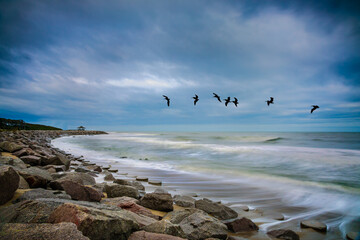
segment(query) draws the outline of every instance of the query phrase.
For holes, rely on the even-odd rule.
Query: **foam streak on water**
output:
[[[337,239],[340,229],[343,233],[358,227],[360,212],[360,133],[183,133],[124,133],[114,132],[107,135],[66,137],[53,140],[54,145],[77,155],[84,155],[87,159],[103,165],[110,164],[120,169],[119,173],[124,172],[134,175],[145,175],[164,182],[169,189],[175,192],[195,192],[203,196],[221,200],[235,207],[242,205],[279,212],[287,218],[281,222],[268,219],[265,214],[257,216],[257,221],[263,223],[260,228],[264,230],[275,228],[280,226],[294,228],[300,220],[312,218],[323,220],[334,234],[326,236],[326,239]]]

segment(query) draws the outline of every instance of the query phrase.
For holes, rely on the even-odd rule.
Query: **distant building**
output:
[[[78,129],[78,131],[85,131],[85,127],[84,126],[80,126],[76,129]]]

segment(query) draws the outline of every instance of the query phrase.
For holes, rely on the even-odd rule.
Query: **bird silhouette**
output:
[[[231,100],[230,99],[230,97],[227,98],[222,100],[224,100],[225,101],[225,105],[226,107]]]
[[[221,102],[222,102],[220,98],[220,96],[219,96],[215,93],[213,93],[214,96],[212,97],[217,98],[218,101]]]
[[[274,104],[274,98],[272,97],[269,98],[271,99],[266,101],[268,106],[271,104]]]
[[[194,101],[194,105],[196,105],[196,103],[197,103],[199,99],[198,95],[195,94],[195,97],[193,97]]]
[[[232,101],[235,105],[237,108],[238,103],[239,103],[237,98],[235,97],[233,98],[236,100]]]
[[[167,100],[167,105],[169,108],[170,104],[170,99],[165,95],[162,96],[166,99],[164,100]]]
[[[311,113],[314,113],[312,112],[320,107],[317,105],[312,105],[313,108],[311,109]]]

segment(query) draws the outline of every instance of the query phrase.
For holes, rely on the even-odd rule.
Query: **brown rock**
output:
[[[186,236],[181,227],[179,226],[181,225],[174,224],[167,220],[160,220],[162,221],[157,221],[151,224],[144,227],[143,228],[144,231],[156,233],[166,234],[179,237],[186,238]]]
[[[61,182],[61,185],[65,192],[70,195],[72,199],[76,200],[89,201],[94,201],[99,202],[101,199],[102,195],[103,194],[90,187],[82,185],[78,183],[71,181],[66,180]]]
[[[21,176],[26,180],[31,188],[39,188],[37,187],[45,188],[47,187],[47,183],[51,181],[52,179],[50,173],[45,170],[35,167],[29,167],[31,168],[23,169],[22,169],[18,171]]]
[[[38,155],[36,156],[40,155],[38,154],[30,148],[22,148],[22,149],[13,153],[13,155],[18,156],[16,157],[20,157],[28,155]]]
[[[298,240],[300,239],[298,235],[293,231],[292,230],[280,229],[276,229],[278,230],[273,230],[266,233],[272,237],[280,239],[291,240]]]
[[[143,231],[140,231],[132,233],[128,240],[184,240],[184,238],[163,234],[155,233],[151,233]]]
[[[46,223],[40,224],[33,223],[29,224],[15,223],[7,223],[1,228],[0,235],[2,240],[11,240],[15,239],[28,240],[40,239],[63,240],[89,240],[89,238],[84,236],[79,230],[78,232],[76,225],[73,223],[66,223],[50,224]]]
[[[327,227],[324,223],[314,220],[306,220],[301,222],[301,227],[306,228],[311,228],[318,231],[322,232],[326,232],[327,231]]]
[[[140,205],[141,205],[148,208],[156,210],[170,212],[168,211],[173,211],[173,200],[171,195],[167,193],[148,193],[143,196],[140,201]]]
[[[133,187],[124,185],[107,185],[105,188],[107,195],[109,198],[126,196],[129,197],[135,198],[139,198],[139,193],[137,189]]]
[[[119,209],[118,211],[108,210],[103,209],[99,210],[94,208],[77,205],[69,203],[65,203],[52,212],[49,218],[50,223],[68,222],[72,222],[76,224],[78,229],[86,236],[93,240],[107,240],[114,239],[127,240],[131,233],[139,229],[139,225],[129,212],[124,210]]]
[[[9,166],[0,166],[0,205],[1,205],[7,202],[12,199],[13,196],[19,185],[20,178],[16,171],[11,167]]]
[[[17,188],[22,189],[29,189],[30,187],[26,180],[21,176],[19,176],[20,180],[19,181],[19,187]]]
[[[259,229],[257,225],[250,220],[250,219],[243,217],[244,218],[234,220],[234,221],[229,222],[225,223],[229,230],[233,231],[234,232],[254,231],[256,231]]]
[[[106,181],[114,181],[115,179],[111,173],[106,173],[104,179]]]
[[[37,156],[31,155],[27,155],[29,156],[23,156],[19,158],[24,162],[24,163],[29,164],[32,166],[35,166],[40,165],[41,161],[41,158]]]
[[[221,220],[225,220],[235,218],[238,216],[237,212],[226,206],[218,203],[212,202],[211,200],[204,198],[205,199],[195,201],[195,207],[202,210],[215,217]]]
[[[0,148],[8,152],[15,152],[23,148],[24,147],[16,143],[7,141],[2,141],[4,142],[0,142]]]

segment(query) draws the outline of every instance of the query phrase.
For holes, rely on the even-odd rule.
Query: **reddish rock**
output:
[[[78,229],[86,236],[93,240],[109,240],[113,239],[124,240],[128,239],[131,233],[139,229],[139,225],[133,217],[131,212],[119,209],[118,211],[101,209],[101,210],[91,207],[87,207],[69,203],[65,203],[52,212],[49,218],[50,223],[68,222],[72,222],[76,224]]]
[[[7,202],[12,199],[13,196],[19,185],[20,178],[16,171],[11,167],[9,166],[0,166],[0,205],[1,205]]]
[[[98,202],[100,201],[102,197],[102,193],[101,193],[90,187],[82,185],[78,183],[71,181],[65,181],[61,182],[62,189],[64,189],[66,193],[70,195],[72,199],[76,200],[89,201],[94,201]]]
[[[38,154],[30,148],[24,148],[20,150],[13,153],[13,155],[18,156],[16,157],[20,157],[28,155],[37,155],[38,157]]]
[[[233,231],[234,232],[252,231],[256,231],[259,229],[257,225],[250,220],[250,219],[244,217],[240,219],[236,219],[235,221],[230,221],[232,222],[225,223],[229,230]]]
[[[130,240],[184,240],[186,239],[182,238],[165,234],[153,233],[142,231],[137,231],[139,232],[135,232],[127,239]]]

